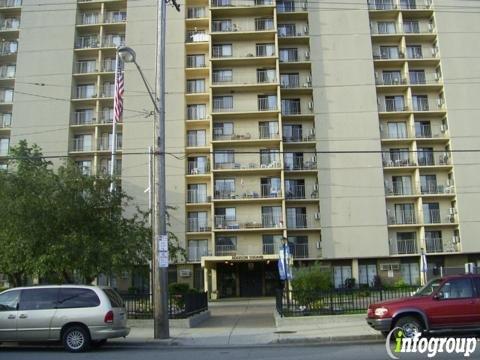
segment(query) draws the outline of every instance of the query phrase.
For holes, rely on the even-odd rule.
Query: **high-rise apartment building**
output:
[[[212,297],[270,295],[278,285],[278,249],[286,237],[296,267],[319,262],[332,269],[334,285],[342,286],[349,277],[363,285],[372,284],[377,276],[384,282],[418,283],[420,276],[420,253],[426,252],[430,268],[463,267],[466,262],[480,262],[480,245],[475,237],[480,231],[480,163],[478,156],[480,133],[478,100],[480,69],[478,41],[480,7],[465,0],[344,0],[332,1],[252,0],[185,0],[180,13],[168,8],[166,49],[167,199],[171,228],[187,251],[186,262],[177,265],[171,276],[208,290]],[[2,18],[0,156],[5,156],[8,146],[23,138],[39,144],[47,155],[71,155],[87,173],[102,173],[111,167],[114,69],[116,47],[126,45],[133,48],[150,84],[155,84],[156,0],[67,0],[58,5],[54,1],[8,0],[0,2]],[[117,129],[117,168],[123,187],[141,207],[148,207],[148,147],[153,144],[152,106],[136,68],[126,64],[125,116]]]

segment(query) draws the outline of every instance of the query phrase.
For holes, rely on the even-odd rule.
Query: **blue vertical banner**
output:
[[[285,247],[280,247],[279,254],[278,268],[279,272],[280,280],[284,280],[283,281],[292,279],[292,274],[291,267],[289,264],[290,254],[289,247],[287,246]]]

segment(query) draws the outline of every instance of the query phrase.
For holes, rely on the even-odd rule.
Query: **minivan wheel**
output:
[[[90,336],[87,330],[80,326],[73,326],[66,329],[63,334],[62,338],[62,342],[65,349],[70,352],[84,352],[89,350],[91,341],[90,340]]]
[[[417,318],[410,316],[406,316],[399,318],[395,324],[396,329],[397,328],[401,328],[403,331],[404,337],[409,337],[407,338],[413,337],[416,332],[423,333],[424,329],[424,327],[422,323]]]

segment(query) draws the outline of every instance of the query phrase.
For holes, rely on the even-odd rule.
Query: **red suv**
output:
[[[449,276],[432,280],[425,286],[416,292],[412,297],[397,299],[371,304],[368,309],[366,322],[373,328],[380,331],[385,335],[395,327],[402,327],[406,336],[411,336],[415,332],[425,332],[467,330],[480,330],[480,275],[465,274],[467,275]]]

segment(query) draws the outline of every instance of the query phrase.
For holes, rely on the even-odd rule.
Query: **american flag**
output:
[[[114,123],[121,122],[123,110],[123,106],[124,84],[124,77],[123,68],[121,60],[118,60],[117,63],[115,86],[114,103]]]

